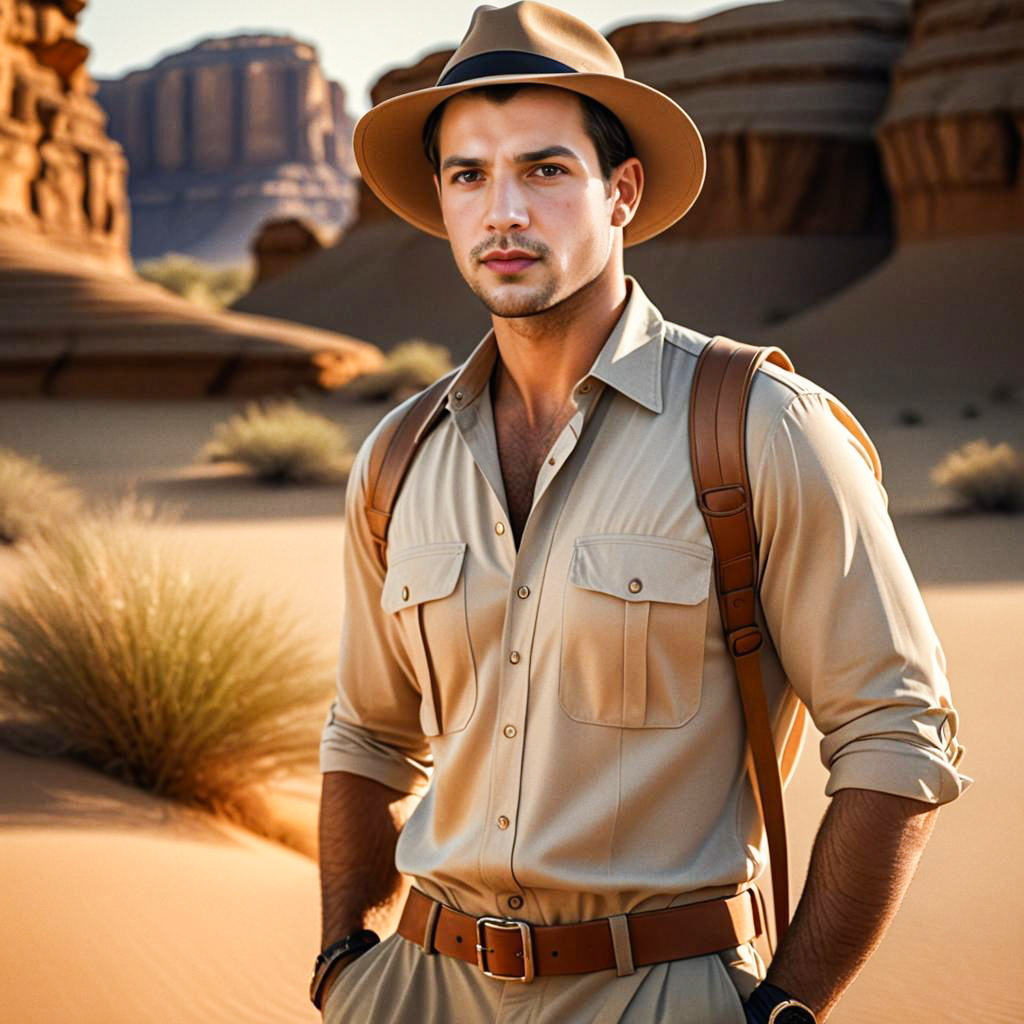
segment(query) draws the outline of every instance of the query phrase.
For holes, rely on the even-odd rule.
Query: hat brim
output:
[[[432,178],[433,170],[422,148],[422,127],[432,109],[447,98],[475,87],[505,84],[554,85],[595,99],[617,115],[627,130],[644,169],[644,192],[637,212],[624,231],[624,246],[635,245],[657,235],[685,215],[700,194],[706,171],[706,157],[702,137],[689,115],[667,95],[636,81],[606,74],[569,72],[532,75],[491,76],[402,94],[375,106],[360,118],[354,130],[353,150],[364,180],[385,206],[416,227],[439,238],[447,238]]]

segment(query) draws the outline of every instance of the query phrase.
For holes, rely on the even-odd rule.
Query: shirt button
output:
[[[403,586],[401,593],[401,597],[403,601],[408,600],[410,592],[408,586]]]
[[[461,401],[463,397],[463,393],[461,390],[454,393],[454,397],[457,401]]]
[[[583,382],[579,387],[579,392],[583,394],[589,393],[591,389],[591,384],[588,382]]]
[[[548,461],[549,465],[555,465],[556,461],[557,460],[553,457],[549,457]]]
[[[497,818],[497,827],[503,831],[509,827],[510,821],[508,817],[502,815]]]
[[[512,650],[509,655],[509,659],[512,664],[518,664],[520,661],[520,655],[518,651]]]
[[[643,586],[642,582],[639,578],[635,578],[629,581],[628,588],[630,592],[635,594],[640,592]]]
[[[525,599],[529,596],[530,592],[529,588],[524,585],[518,588],[517,593],[519,598]]]
[[[503,730],[504,736],[508,738],[514,738],[517,734],[517,730],[515,726],[511,724],[507,724]]]
[[[496,523],[494,527],[496,534],[500,535],[504,534],[505,530],[505,525],[500,521]]]
[[[512,909],[520,909],[523,905],[523,898],[518,895],[514,895],[508,898],[508,906]]]

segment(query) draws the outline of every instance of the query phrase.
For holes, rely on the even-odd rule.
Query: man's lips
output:
[[[538,258],[519,250],[504,252],[493,252],[486,255],[481,262],[489,269],[498,274],[513,274],[521,272],[536,262]]]

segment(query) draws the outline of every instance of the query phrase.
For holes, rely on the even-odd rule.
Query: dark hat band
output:
[[[576,73],[576,69],[553,59],[540,55],[517,51],[492,51],[467,58],[454,66],[438,81],[435,87],[441,87],[479,78],[518,74],[529,75],[559,73]]]

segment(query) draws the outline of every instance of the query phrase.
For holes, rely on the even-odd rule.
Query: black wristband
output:
[[[793,1000],[793,996],[779,987],[766,982],[761,982],[753,991],[744,1006],[748,1024],[769,1024],[770,1017],[773,1010],[781,1004]]]
[[[363,929],[333,942],[323,950],[316,959],[310,984],[310,998],[316,1008],[320,1011],[324,983],[336,963],[342,959],[353,954],[360,955],[381,941],[379,936],[371,930]]]

